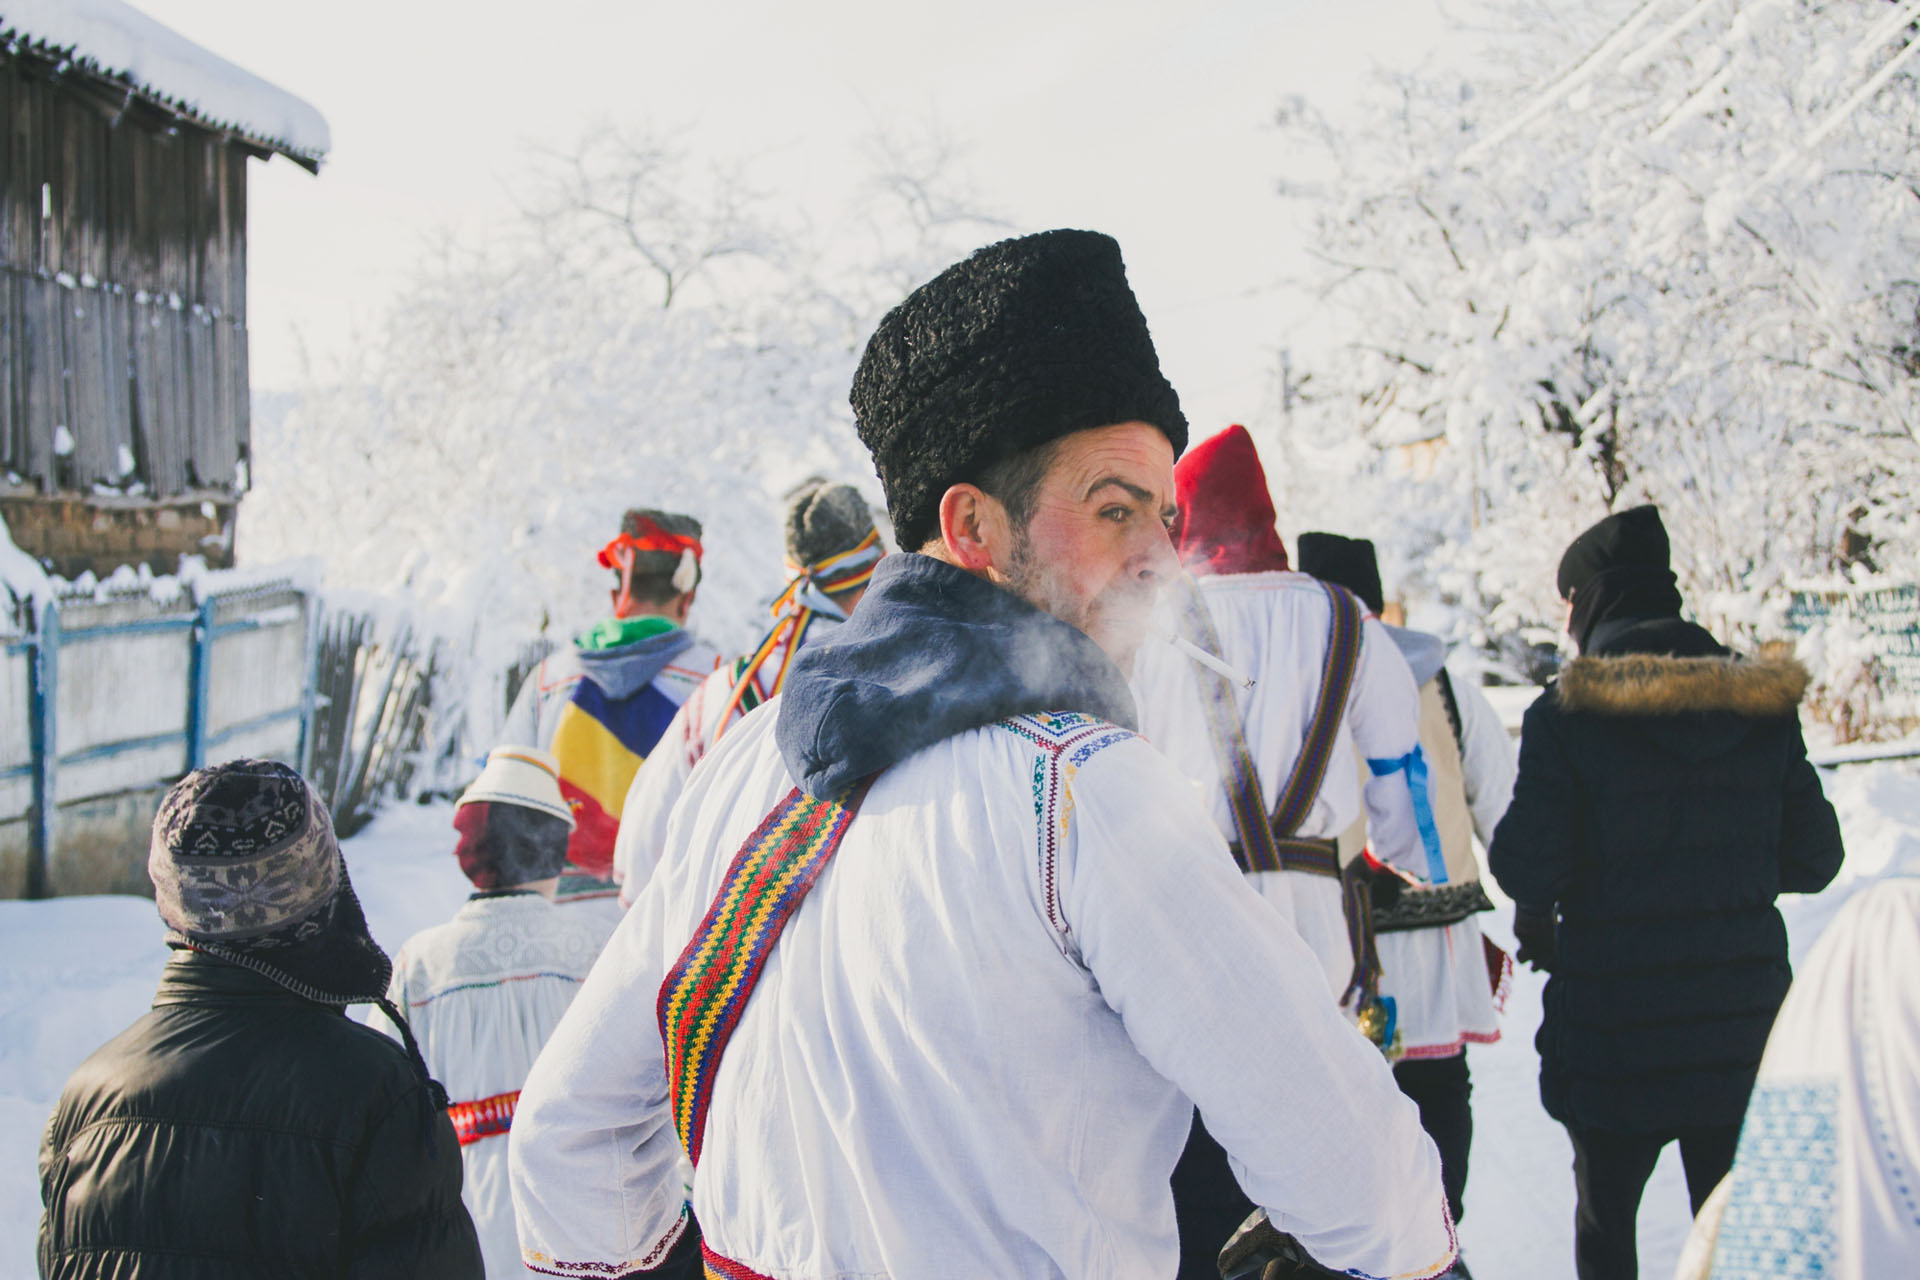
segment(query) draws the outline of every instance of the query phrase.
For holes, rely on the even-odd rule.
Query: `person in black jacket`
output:
[[[462,1160],[441,1089],[428,1076],[417,1052],[343,1016],[347,1003],[381,1001],[392,966],[367,929],[323,804],[296,772],[280,763],[252,760],[195,771],[169,791],[155,820],[149,868],[174,955],[166,966],[152,1010],[86,1060],[69,1079],[43,1138],[39,1166],[43,1205],[37,1264],[47,1280],[282,1277],[476,1280],[483,1272],[477,1237],[460,1198]]]
[[[1570,1133],[1577,1191],[1576,1266],[1581,1280],[1635,1276],[1638,1202],[1664,1144],[1678,1140],[1695,1211],[1728,1170],[1767,1035],[1790,982],[1787,932],[1773,902],[1780,892],[1817,892],[1835,876],[1844,855],[1837,820],[1807,757],[1796,711],[1809,677],[1794,661],[1743,661],[1680,615],[1682,601],[1669,565],[1669,540],[1655,508],[1644,506],[1611,516],[1581,535],[1566,551],[1557,577],[1580,653],[1525,713],[1515,794],[1490,848],[1491,871],[1515,903],[1520,958],[1550,972],[1539,1036],[1542,1104]]]

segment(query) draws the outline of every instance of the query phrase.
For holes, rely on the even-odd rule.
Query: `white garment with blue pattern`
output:
[[[1920,1275],[1920,1009],[1920,880],[1896,878],[1858,894],[1834,917],[1795,981],[1774,1025],[1746,1118],[1733,1168],[1716,1199],[1724,1201],[1712,1250],[1711,1280],[1752,1280],[1806,1277],[1864,1280]],[[1704,1258],[1715,1215],[1711,1204],[1703,1210],[1688,1247],[1688,1259]],[[1702,1277],[1697,1261],[1683,1260],[1681,1276]]]

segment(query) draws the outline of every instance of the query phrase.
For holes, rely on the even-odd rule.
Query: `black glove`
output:
[[[1391,910],[1407,885],[1403,877],[1384,867],[1370,867],[1369,887],[1371,906],[1377,910]]]
[[[1271,1225],[1264,1210],[1255,1210],[1236,1231],[1222,1250],[1217,1265],[1224,1280],[1336,1280],[1339,1274],[1322,1267],[1310,1257],[1296,1239],[1279,1231]]]
[[[1528,964],[1537,971],[1552,973],[1557,957],[1556,919],[1552,908],[1537,909],[1515,904],[1514,932],[1518,945],[1516,960]]]

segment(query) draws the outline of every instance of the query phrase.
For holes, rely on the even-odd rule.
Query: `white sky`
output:
[[[445,228],[476,240],[511,217],[516,169],[527,145],[567,148],[598,121],[679,129],[715,159],[753,161],[755,175],[820,219],[830,217],[865,171],[859,148],[883,122],[934,120],[967,148],[965,167],[981,200],[1025,229],[1073,225],[1108,231],[1120,241],[1167,370],[1199,432],[1257,413],[1274,395],[1271,373],[1299,306],[1269,286],[1293,261],[1281,202],[1271,192],[1288,159],[1266,123],[1283,93],[1300,92],[1336,110],[1374,58],[1416,60],[1438,41],[1437,0],[1393,0],[1362,6],[1315,0],[1103,0],[977,0],[968,6],[880,0],[726,0],[668,5],[637,0],[549,0],[539,5],[413,0],[338,0],[302,7],[258,0],[135,0],[136,6],[191,39],[316,105],[332,125],[334,152],[316,179],[282,159],[251,169],[250,328],[254,388],[297,387],[309,366],[322,377],[361,330],[374,328],[423,249]]]

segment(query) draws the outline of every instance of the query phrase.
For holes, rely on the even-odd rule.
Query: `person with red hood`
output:
[[[1136,659],[1133,682],[1142,731],[1200,789],[1247,880],[1298,930],[1322,964],[1329,994],[1357,1017],[1366,1012],[1369,1034],[1385,1047],[1394,1039],[1390,1008],[1372,1004],[1378,974],[1360,930],[1351,931],[1336,840],[1365,809],[1375,858],[1425,882],[1444,864],[1430,806],[1419,736],[1419,696],[1410,668],[1379,622],[1345,589],[1291,570],[1259,456],[1245,428],[1235,425],[1191,448],[1174,468],[1178,513],[1171,533],[1188,580],[1166,593],[1162,615],[1177,643],[1147,644]],[[1252,1208],[1233,1178],[1223,1153],[1196,1116],[1188,1148],[1173,1178],[1182,1238],[1181,1277],[1210,1276],[1220,1242]],[[1357,753],[1368,765],[1364,787],[1351,762]]]

